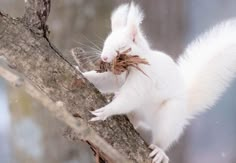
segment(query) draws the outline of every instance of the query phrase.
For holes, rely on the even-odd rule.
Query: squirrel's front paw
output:
[[[157,146],[153,144],[152,144],[148,147],[153,150],[150,154],[150,155],[148,156],[153,158],[152,162],[155,163],[169,163],[169,159],[168,157],[162,149]]]
[[[111,115],[111,109],[106,107],[104,107],[99,109],[98,109],[94,111],[91,111],[91,115],[92,113],[95,117],[90,120],[91,121],[92,121],[107,120],[105,119]]]

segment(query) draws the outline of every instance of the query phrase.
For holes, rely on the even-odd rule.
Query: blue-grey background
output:
[[[83,163],[94,162],[89,149],[84,143],[75,144],[70,142],[63,137],[63,125],[58,122],[45,111],[42,106],[25,94],[22,90],[10,88],[4,81],[0,79],[0,163],[29,163],[33,162],[42,163],[55,163],[59,162],[68,163]],[[178,56],[187,44],[201,33],[212,26],[223,20],[236,17],[236,0],[178,0],[174,1],[168,0],[139,0],[143,7],[146,13],[146,18],[144,22],[144,30],[153,47],[167,52],[175,58]],[[235,154],[236,146],[236,80],[213,109],[205,113],[198,116],[187,129],[183,136],[171,149],[168,153],[172,163],[236,163],[236,158]],[[94,46],[86,40],[91,40],[101,47],[102,43],[110,29],[109,26],[109,16],[112,9],[116,5],[127,1],[123,0],[102,1],[90,0],[52,0],[52,11],[48,22],[51,30],[51,39],[62,52],[66,55],[70,49],[75,46],[81,46],[80,42],[92,46]],[[6,12],[12,16],[19,16],[23,14],[24,4],[24,0],[0,0],[0,9]]]

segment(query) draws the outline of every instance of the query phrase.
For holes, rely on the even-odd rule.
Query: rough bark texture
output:
[[[22,20],[26,25],[31,30],[35,33],[46,36],[48,32],[48,28],[46,24],[50,11],[51,5],[51,1],[49,0],[26,0],[25,13]]]
[[[80,118],[78,117],[75,119],[67,110],[64,105],[62,101],[54,102],[46,96],[40,91],[36,88],[25,78],[20,74],[6,64],[6,59],[4,59],[1,55],[0,60],[0,73],[1,77],[7,81],[11,86],[15,87],[19,87],[34,98],[34,99],[39,101],[46,109],[59,120],[61,120],[67,126],[71,127],[75,133],[79,136],[81,140],[86,140],[95,149],[96,153],[96,157],[97,157],[102,160],[111,160],[110,162],[112,162],[113,161],[108,158],[111,158],[117,162],[130,162],[125,158],[110,145],[103,139],[95,133],[95,131],[90,127],[88,127],[88,124]],[[104,147],[99,149],[101,150],[99,152],[96,148],[96,147]],[[60,159],[60,156],[56,157]],[[51,162],[48,159],[47,162]],[[107,155],[102,155],[103,153]]]
[[[36,32],[28,25],[31,20],[25,20],[26,16],[22,19],[19,18],[15,19],[11,18],[0,12],[0,55],[5,56],[7,59],[11,67],[24,75],[30,82],[44,94],[50,98],[53,102],[62,101],[64,105],[71,114],[77,114],[86,122],[91,118],[91,114],[87,111],[98,109],[106,104],[104,97],[86,80],[82,78],[81,82],[74,87],[72,86],[78,74],[71,64],[65,60],[59,52],[53,47],[44,34],[46,29],[41,26],[37,26],[37,30],[44,30],[40,32]],[[93,128],[97,133],[97,134],[103,138],[125,157],[136,162],[150,162],[148,155],[149,151],[146,145],[130,124],[126,117],[122,116],[117,116],[113,118],[110,118],[104,122],[97,122],[89,123],[89,126]],[[110,160],[112,163],[117,161],[103,153],[105,160]],[[80,137],[74,133],[71,137],[76,140]],[[95,145],[96,151],[100,151],[103,147]]]

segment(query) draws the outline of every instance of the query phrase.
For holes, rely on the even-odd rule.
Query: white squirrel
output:
[[[147,76],[134,68],[130,68],[129,71],[117,76],[114,75],[110,72],[98,73],[95,71],[85,72],[84,76],[90,81],[102,92],[115,92],[116,96],[111,103],[90,113],[96,116],[90,121],[104,120],[111,116],[121,114],[126,114],[135,128],[149,145],[153,151],[150,154],[154,163],[168,163],[169,159],[165,152],[181,135],[189,120],[199,113],[204,111],[213,106],[232,81],[236,72],[236,20],[229,20],[216,26],[201,36],[195,41],[188,46],[176,63],[165,53],[151,49],[140,27],[144,16],[138,5],[132,3],[130,4],[123,4],[113,11],[111,18],[111,25],[112,31],[105,41],[101,55],[101,59],[106,62],[111,62],[116,56],[118,51],[122,51],[131,48],[130,55],[138,55],[148,61],[150,65],[138,65]]]

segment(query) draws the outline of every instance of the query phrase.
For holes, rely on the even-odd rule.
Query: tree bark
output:
[[[10,67],[13,68],[24,76],[33,86],[54,103],[61,102],[66,109],[72,114],[69,115],[77,115],[77,118],[71,116],[73,122],[82,119],[87,126],[95,134],[101,137],[119,153],[119,158],[121,155],[125,158],[118,159],[111,154],[113,153],[105,152],[104,147],[94,141],[91,142],[91,137],[81,136],[81,134],[74,130],[77,127],[72,128],[71,136],[75,141],[81,139],[88,142],[106,162],[122,162],[130,160],[134,162],[152,162],[148,158],[148,153],[150,152],[145,143],[139,136],[125,116],[116,116],[103,122],[87,122],[92,117],[89,111],[94,110],[103,106],[106,104],[106,100],[98,91],[98,90],[79,74],[69,62],[63,58],[62,54],[54,47],[47,37],[48,30],[46,26],[47,17],[49,13],[48,4],[49,0],[27,0],[26,12],[23,18],[18,18],[14,19],[0,12],[0,56],[4,56],[7,60]],[[73,85],[78,75],[81,77],[80,83]],[[84,130],[84,132],[89,132],[90,130]],[[80,126],[79,122],[76,126]],[[36,3],[41,5],[35,5]]]

